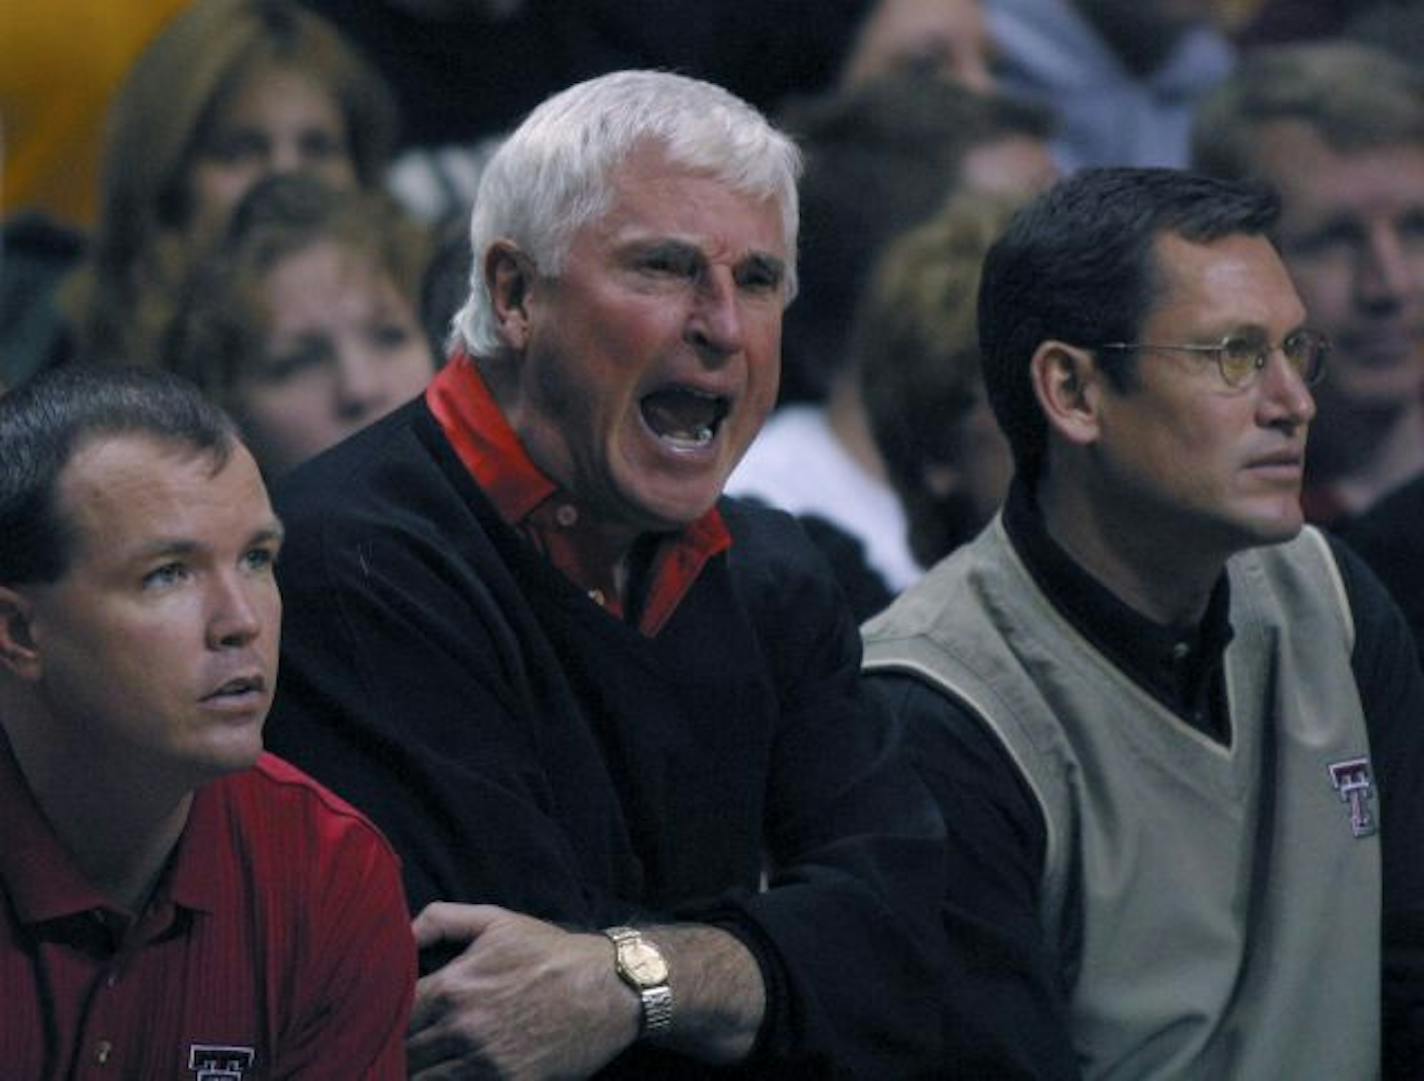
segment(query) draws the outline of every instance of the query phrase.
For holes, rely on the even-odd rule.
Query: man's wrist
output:
[[[673,1020],[674,1003],[667,962],[658,946],[633,927],[615,926],[604,929],[602,933],[613,943],[615,973],[640,999],[640,1016],[639,1037],[655,1037],[670,1030]]]

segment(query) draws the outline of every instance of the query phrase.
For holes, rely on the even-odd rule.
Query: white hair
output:
[[[542,274],[557,275],[577,232],[612,208],[614,173],[639,146],[651,141],[659,146],[672,164],[714,177],[739,193],[779,202],[787,256],[787,300],[794,296],[798,209],[796,183],[801,167],[800,153],[788,137],[771,126],[757,110],[721,87],[677,74],[653,71],[621,71],[582,82],[547,99],[503,142],[482,175],[470,223],[472,258],[469,298],[454,318],[452,339],[462,339],[471,356],[489,356],[502,348],[484,275],[484,257],[495,241],[509,239],[532,257]]]

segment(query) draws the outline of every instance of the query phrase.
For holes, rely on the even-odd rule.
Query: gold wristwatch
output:
[[[642,1008],[641,1036],[652,1036],[667,1030],[672,1025],[673,997],[668,981],[668,967],[660,949],[636,929],[624,926],[615,926],[602,930],[615,947],[615,968],[619,977],[640,996]]]

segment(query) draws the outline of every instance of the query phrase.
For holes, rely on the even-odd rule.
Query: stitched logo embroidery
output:
[[[197,1081],[243,1081],[245,1072],[253,1068],[255,1051],[249,1047],[190,1044],[189,1070],[195,1072]]]
[[[1359,757],[1329,764],[1328,769],[1333,787],[1338,791],[1341,801],[1349,806],[1350,823],[1353,836],[1357,838],[1372,836],[1377,832],[1377,823],[1368,802],[1375,796],[1368,757]]]

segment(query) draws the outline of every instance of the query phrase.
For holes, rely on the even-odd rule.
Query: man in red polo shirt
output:
[[[0,1072],[7,1078],[402,1077],[404,1032],[414,979],[414,955],[396,858],[371,823],[292,767],[262,752],[262,728],[274,689],[281,604],[272,570],[283,535],[254,462],[229,421],[186,384],[157,374],[76,368],[42,374],[0,400],[0,948]]]

